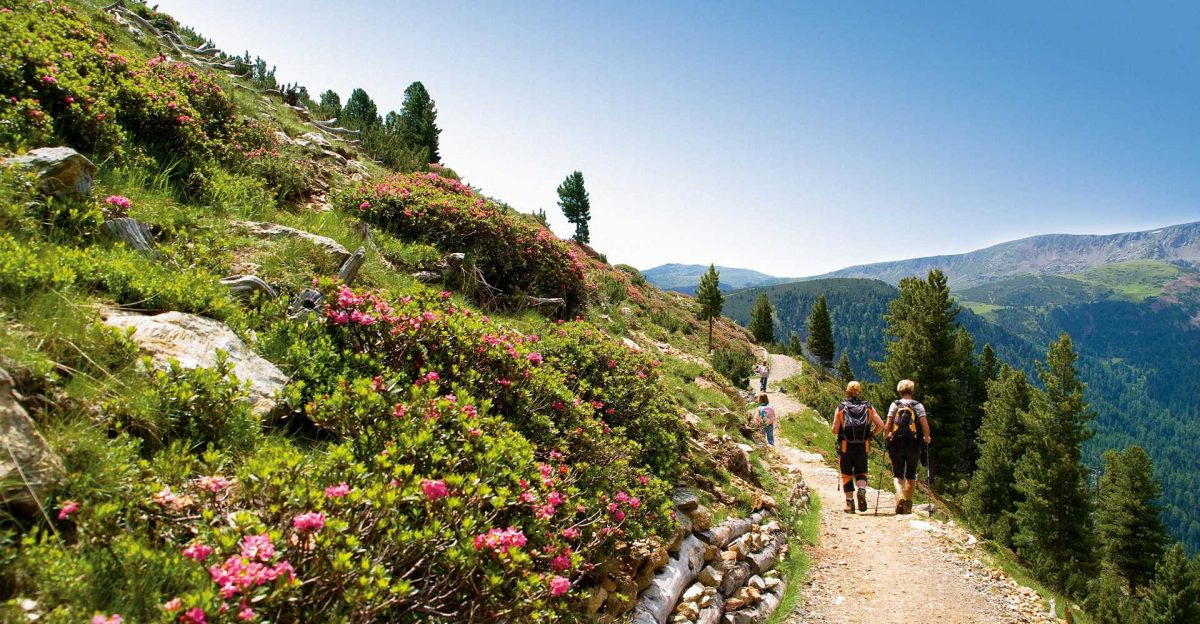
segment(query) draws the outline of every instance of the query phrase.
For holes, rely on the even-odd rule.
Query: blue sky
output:
[[[820,3],[630,2],[414,3],[293,0],[161,0],[160,7],[232,52],[250,51],[277,66],[280,80],[304,83],[310,91],[366,89],[382,110],[399,109],[408,83],[421,80],[437,102],[443,160],[472,184],[524,211],[545,208],[560,235],[572,233],[556,206],[555,186],[574,169],[583,171],[592,202],[592,242],[612,260],[646,268],[669,261],[747,267],[776,275],[803,276],[866,262],[964,251],[1039,233],[1109,233],[1200,220],[1200,3]]]

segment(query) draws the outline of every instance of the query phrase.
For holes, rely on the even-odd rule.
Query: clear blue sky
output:
[[[714,263],[791,276],[810,275],[858,263],[962,251],[1038,233],[1109,233],[1200,220],[1200,3],[1031,3],[883,2],[835,3],[628,2],[624,3],[495,2],[429,3],[290,0],[162,0],[161,7],[232,53],[247,50],[277,66],[280,80],[304,83],[313,94],[332,88],[345,98],[354,87],[364,87],[383,111],[400,108],[406,85],[420,79],[437,101],[443,159],[470,183],[524,211],[545,208],[561,236],[571,234],[556,205],[555,187],[571,170],[583,170],[592,199],[592,243],[612,260],[646,268],[665,262]]]

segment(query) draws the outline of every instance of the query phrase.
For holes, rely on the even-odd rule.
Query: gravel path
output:
[[[821,498],[820,543],[810,548],[812,563],[803,592],[803,604],[786,618],[787,624],[939,622],[945,624],[1031,622],[1055,622],[1035,593],[980,562],[975,552],[975,539],[951,521],[930,520],[925,514],[894,516],[895,497],[888,491],[880,492],[878,515],[874,514],[876,493],[872,479],[868,499],[871,506],[866,514],[846,514],[836,470],[827,466],[819,455],[792,447],[777,435],[777,449],[791,469],[799,469],[811,492]],[[795,398],[774,390],[768,394],[781,419],[812,417],[800,414],[803,407]],[[788,356],[772,355],[769,389],[780,379],[799,371],[801,364]]]

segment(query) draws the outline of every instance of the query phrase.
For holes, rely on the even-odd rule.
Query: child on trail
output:
[[[898,382],[897,391],[901,398],[892,403],[889,409],[886,425],[889,453],[893,469],[897,501],[895,514],[910,514],[912,510],[912,500],[915,488],[920,453],[923,445],[928,446],[931,442],[930,428],[924,406],[920,402],[913,399],[915,385],[913,381],[905,379]]]
[[[768,362],[765,358],[755,369],[760,378],[760,392],[767,392],[767,385],[770,369]]]
[[[761,431],[770,446],[774,446],[774,430],[777,420],[775,411],[769,402],[768,396],[765,392],[759,394],[758,399],[759,406],[756,410],[754,421]]]
[[[867,508],[868,457],[872,435],[884,429],[884,423],[872,406],[861,398],[861,384],[857,381],[850,381],[846,388],[846,398],[836,409],[831,430],[838,438],[838,446],[842,487],[846,498],[845,513],[854,513],[855,480],[857,482],[857,499],[859,512],[865,512]]]

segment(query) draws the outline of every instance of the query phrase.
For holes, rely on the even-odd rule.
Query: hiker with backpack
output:
[[[767,392],[767,385],[770,369],[768,362],[765,358],[762,362],[755,367],[755,372],[757,372],[760,378],[760,392]]]
[[[846,388],[846,398],[837,408],[834,415],[832,430],[837,437],[842,488],[846,498],[845,513],[854,513],[855,492],[857,487],[858,512],[865,512],[867,508],[866,492],[868,473],[868,456],[873,435],[884,429],[885,425],[875,409],[866,401],[861,398],[862,388],[858,381],[850,381]]]
[[[758,401],[759,405],[756,410],[754,420],[755,424],[761,431],[770,446],[774,446],[774,429],[777,422],[777,417],[775,411],[769,402],[769,396],[764,392],[758,395]]]
[[[895,514],[910,514],[912,510],[912,501],[917,481],[917,474],[921,451],[931,443],[930,428],[924,406],[920,402],[913,399],[915,385],[913,381],[905,379],[898,382],[897,389],[900,398],[893,402],[889,409],[886,426],[889,453],[895,479],[896,498],[897,499]]]

